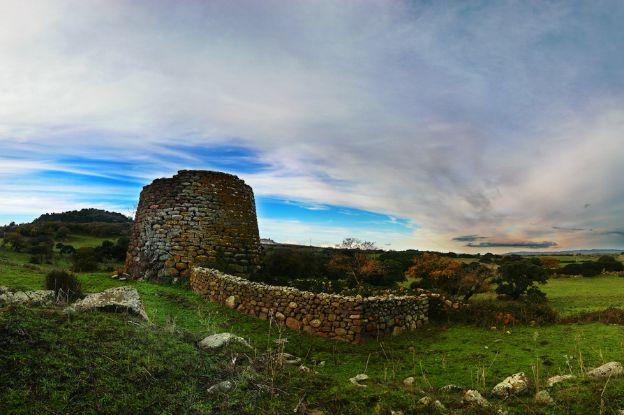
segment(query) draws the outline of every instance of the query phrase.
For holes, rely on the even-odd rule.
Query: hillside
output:
[[[104,210],[92,208],[56,213],[47,213],[34,220],[33,223],[52,222],[75,223],[91,223],[95,222],[104,223],[131,223],[132,219],[118,212],[112,212]]]

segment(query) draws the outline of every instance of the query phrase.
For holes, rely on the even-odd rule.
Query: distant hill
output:
[[[33,223],[53,222],[76,223],[131,223],[132,219],[118,212],[111,212],[104,210],[92,208],[77,210],[59,213],[47,213],[34,220]]]

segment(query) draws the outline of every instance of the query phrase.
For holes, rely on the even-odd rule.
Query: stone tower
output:
[[[245,274],[257,269],[260,262],[260,245],[253,190],[236,176],[220,172],[195,170],[181,170],[174,177],[157,179],[143,188],[140,197],[125,266],[126,271],[134,278],[142,277],[164,281],[175,278],[187,278],[193,265],[205,265],[225,268],[230,272]]]

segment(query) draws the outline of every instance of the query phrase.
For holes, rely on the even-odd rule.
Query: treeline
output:
[[[597,260],[584,262],[567,264],[559,269],[552,270],[554,271],[552,272],[560,275],[580,275],[584,277],[593,277],[608,272],[620,272],[624,271],[624,265],[612,256],[604,255]]]
[[[102,222],[80,223],[54,222],[40,222],[36,223],[17,224],[13,223],[0,228],[0,237],[5,237],[9,234],[18,234],[23,237],[51,236],[55,239],[59,240],[63,240],[72,234],[77,234],[101,237],[107,237],[124,236],[129,235],[131,227],[131,223],[112,223]]]
[[[90,208],[86,209],[76,210],[59,213],[47,213],[34,220],[33,223],[50,222],[77,223],[91,223],[95,222],[106,223],[131,223],[132,219],[118,212],[112,212],[99,209]]]
[[[342,245],[336,248],[314,248],[279,246],[265,246],[260,271],[251,276],[251,279],[277,285],[286,285],[318,292],[342,292],[358,288],[365,291],[373,291],[379,288],[390,288],[405,280],[405,273],[411,264],[411,260],[418,251],[384,251],[376,249],[373,245],[366,246],[366,242],[357,241],[354,246],[346,247]]]
[[[115,242],[107,240],[103,241],[99,246],[93,247],[86,247],[76,248],[70,244],[59,242],[56,243],[51,235],[38,235],[33,237],[25,238],[17,233],[9,233],[2,241],[0,246],[11,249],[15,252],[22,253],[27,253],[31,255],[30,262],[34,264],[52,264],[58,258],[68,258],[72,265],[72,270],[77,272],[94,271],[98,270],[100,264],[108,262],[113,263],[124,262],[130,239],[126,236],[118,237]]]

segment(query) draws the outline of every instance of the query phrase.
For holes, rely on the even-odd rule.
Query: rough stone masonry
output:
[[[308,292],[289,287],[273,286],[254,282],[238,277],[222,273],[214,269],[194,267],[189,282],[193,290],[211,301],[218,302],[245,314],[263,319],[272,319],[294,330],[303,330],[315,335],[358,343],[370,338],[412,330],[427,322],[429,299],[426,294],[415,296],[350,297],[323,293]]]
[[[177,278],[187,278],[193,265],[216,264],[241,275],[254,271],[259,266],[261,251],[253,191],[244,181],[233,175],[215,171],[182,170],[171,178],[161,178],[144,187],[141,193],[125,265],[125,271],[135,278],[141,277],[165,281]]]

